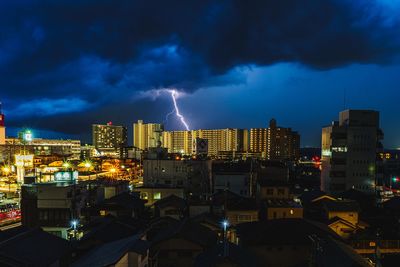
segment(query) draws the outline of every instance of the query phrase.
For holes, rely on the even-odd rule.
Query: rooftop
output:
[[[240,240],[240,244],[245,245],[271,245],[275,246],[280,245],[309,245],[311,242],[309,236],[313,234],[323,237],[331,236],[331,237],[340,239],[340,237],[326,225],[321,223],[304,219],[276,219],[276,220],[252,222],[240,224],[236,226]]]
[[[81,267],[104,266],[108,266],[116,264],[127,252],[135,252],[142,255],[146,255],[150,244],[146,241],[140,239],[141,235],[135,235],[130,237],[124,238],[113,242],[107,243],[95,248],[72,264],[73,267]]]
[[[54,263],[65,257],[67,257],[71,250],[69,242],[52,234],[46,232],[38,228],[29,229],[22,227],[15,228],[0,232],[0,265],[3,266],[12,263],[11,266],[49,266]]]
[[[328,211],[344,212],[353,211],[357,211],[357,213],[360,209],[359,204],[355,201],[349,201],[345,200],[347,201],[333,201],[325,202],[324,204],[324,208]]]
[[[292,200],[276,199],[269,199],[271,200],[266,200],[266,203],[267,207],[280,207],[285,208],[283,207],[296,208],[302,208],[302,206],[301,204],[296,202]]]

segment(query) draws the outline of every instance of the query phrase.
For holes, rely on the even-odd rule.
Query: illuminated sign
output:
[[[74,181],[78,180],[78,171],[62,171],[58,172],[55,172],[54,175],[54,180],[57,181]]]
[[[347,152],[347,147],[332,147],[332,151],[337,152]]]
[[[15,165],[18,167],[33,167],[34,157],[34,155],[15,155]]]
[[[327,149],[323,149],[321,154],[323,155],[321,156],[331,157],[332,156],[332,152],[331,151]]]

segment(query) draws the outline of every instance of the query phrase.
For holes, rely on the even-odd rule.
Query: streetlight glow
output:
[[[5,165],[2,169],[3,173],[5,173],[7,176],[11,171],[10,167],[6,166]]]
[[[62,166],[64,167],[62,168],[67,168],[65,169],[70,168],[71,164],[68,162],[64,162]]]
[[[228,220],[224,220],[222,223],[224,230],[225,232],[226,230],[229,226],[229,221]]]
[[[78,221],[77,220],[73,220],[71,223],[72,226],[75,231],[78,224]]]
[[[92,166],[91,162],[87,161],[86,161],[84,165],[87,169],[88,168],[92,167]]]

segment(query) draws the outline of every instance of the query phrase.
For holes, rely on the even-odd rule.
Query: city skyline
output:
[[[290,127],[301,134],[301,146],[320,146],[321,128],[330,124],[342,109],[371,109],[380,111],[381,127],[385,133],[384,144],[387,148],[400,147],[400,119],[397,108],[400,61],[399,21],[396,16],[400,6],[393,1],[379,0],[367,4],[362,1],[310,1],[301,5],[293,1],[278,4],[274,1],[256,1],[251,4],[237,2],[167,3],[159,2],[154,9],[151,3],[112,2],[92,3],[71,3],[60,1],[52,4],[27,2],[22,3],[2,3],[0,27],[4,33],[0,46],[0,99],[3,103],[8,133],[14,136],[18,128],[29,127],[40,131],[40,136],[79,138],[89,142],[91,124],[112,122],[130,127],[139,118],[147,122],[161,123],[174,107],[169,94],[159,92],[176,88],[183,94],[178,99],[179,108],[192,129],[252,128],[267,127],[269,119],[274,118],[284,127]],[[167,130],[185,129],[174,115],[165,124]],[[265,14],[256,10],[270,10]]]

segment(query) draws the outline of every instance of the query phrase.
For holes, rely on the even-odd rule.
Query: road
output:
[[[3,226],[0,226],[0,231],[2,231],[10,229],[16,227],[21,226],[21,222],[16,222],[18,223],[15,223]]]

